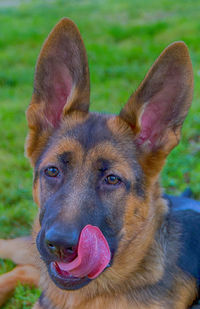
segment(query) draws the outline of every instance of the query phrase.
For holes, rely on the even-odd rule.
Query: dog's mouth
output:
[[[57,262],[51,262],[49,266],[49,273],[52,279],[57,286],[62,289],[67,290],[75,290],[80,288],[86,285],[92,280],[87,277],[81,278],[76,277],[72,275],[68,272],[63,270],[59,267]]]
[[[111,254],[109,246],[106,239],[103,234],[98,227],[90,225],[86,225],[83,229],[80,234],[78,246],[77,253],[76,257],[70,262],[58,261],[51,262],[50,267],[50,274],[53,280],[62,288],[76,289],[90,282],[90,280],[98,277],[109,265],[111,258]],[[60,286],[63,285],[63,287]]]

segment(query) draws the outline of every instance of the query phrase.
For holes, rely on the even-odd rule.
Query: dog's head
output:
[[[77,27],[69,19],[62,19],[55,27],[45,42],[37,62],[32,100],[27,112],[29,131],[26,148],[28,156],[34,168],[34,183],[33,190],[34,198],[40,209],[40,226],[37,237],[37,246],[52,279],[61,289],[77,289],[93,281],[103,278],[108,281],[112,278],[119,282],[131,276],[152,241],[159,214],[162,212],[158,205],[159,192],[157,192],[157,183],[160,172],[169,153],[179,143],[181,127],[191,102],[193,90],[193,79],[192,68],[187,48],[183,42],[177,42],[167,47],[156,61],[137,90],[131,96],[118,116],[95,113],[89,113],[90,93],[89,73],[86,52]],[[104,264],[100,265],[105,256]]]

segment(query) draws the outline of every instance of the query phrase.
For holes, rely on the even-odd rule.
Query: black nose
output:
[[[77,251],[79,236],[79,232],[76,228],[70,229],[59,227],[51,227],[45,234],[45,241],[47,249],[49,253],[54,255],[59,258],[68,262],[72,261],[76,256],[77,255]]]

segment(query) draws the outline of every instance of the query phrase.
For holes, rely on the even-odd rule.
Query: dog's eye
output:
[[[119,177],[112,174],[113,175],[110,175],[105,178],[105,182],[110,185],[116,185],[120,183],[121,181],[121,179]]]
[[[49,177],[54,177],[58,176],[59,172],[58,168],[57,168],[53,166],[49,167],[44,170],[45,175]]]

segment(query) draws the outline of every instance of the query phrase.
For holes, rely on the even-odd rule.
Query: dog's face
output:
[[[37,163],[35,170],[36,174],[35,183],[40,182],[40,218],[41,228],[37,241],[38,247],[47,264],[55,260],[55,254],[46,246],[45,237],[53,239],[56,235],[48,237],[49,233],[59,234],[60,242],[65,248],[70,247],[77,247],[79,236],[83,228],[89,224],[96,226],[102,231],[110,247],[112,258],[117,250],[120,240],[123,236],[124,215],[126,210],[125,205],[131,204],[131,212],[135,212],[137,220],[132,222],[135,226],[144,220],[144,209],[139,210],[139,204],[144,200],[143,181],[143,172],[137,160],[136,148],[134,144],[132,131],[123,121],[117,120],[112,116],[93,114],[86,114],[74,112],[65,118],[61,127],[50,138],[47,147]],[[66,253],[64,259],[68,261],[74,258],[73,254]],[[89,281],[85,278],[80,280],[81,284]],[[66,279],[63,283],[66,288]],[[76,279],[76,288],[79,284]],[[72,285],[72,277],[69,284]]]
[[[53,281],[62,289],[77,289],[87,284],[92,280],[98,280],[103,276],[107,280],[130,276],[148,246],[155,228],[156,217],[159,211],[154,204],[155,187],[161,170],[167,155],[179,141],[181,127],[191,102],[193,87],[192,69],[187,49],[184,43],[174,43],[164,51],[155,63],[136,92],[132,95],[119,116],[89,113],[89,73],[85,49],[77,28],[69,19],[63,19],[53,30],[44,45],[37,63],[33,97],[27,113],[28,122],[30,131],[27,142],[27,153],[33,165],[35,173],[33,191],[35,200],[40,208],[40,228],[37,232],[37,247]],[[110,252],[109,262],[100,268],[95,253],[88,254],[84,249],[79,248],[89,241],[93,249],[94,243],[104,245],[98,254],[102,260],[106,253]],[[79,260],[79,275],[73,275],[73,271],[66,271],[68,265]],[[87,236],[81,236],[85,227],[89,227]],[[98,229],[95,237],[91,225]],[[95,276],[90,275],[96,266]]]

